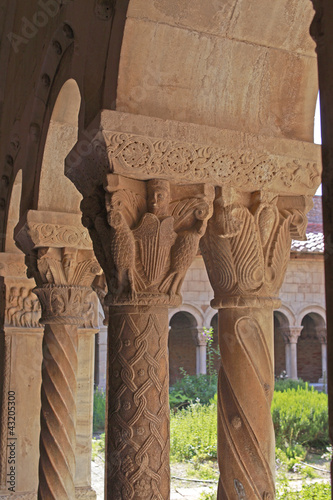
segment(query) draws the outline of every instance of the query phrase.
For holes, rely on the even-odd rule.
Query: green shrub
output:
[[[199,401],[203,404],[209,404],[209,402],[214,396],[217,391],[217,376],[216,372],[211,374],[189,375],[181,367],[181,371],[184,376],[174,384],[170,389],[170,408],[181,407],[192,402]]]
[[[216,414],[217,410],[215,400],[208,405],[202,405],[198,403],[191,403],[187,408],[172,414],[170,419],[171,435],[170,445],[171,445],[170,457],[172,461],[182,461],[192,459],[197,456],[200,461],[217,457],[217,421]]]
[[[283,481],[277,484],[277,489],[276,500],[331,500],[331,486],[326,483],[321,483],[303,484],[300,491],[293,491],[290,487],[288,482],[285,478]]]
[[[297,390],[293,389],[288,389],[283,392],[275,392],[273,397],[272,408],[272,415],[275,432],[277,447],[283,449],[287,447],[296,445],[320,447],[329,444],[328,429],[328,399],[326,394],[312,390],[298,388]]]
[[[296,380],[285,378],[287,379],[277,379],[275,382],[274,390],[278,392],[283,392],[287,390],[288,389],[296,389],[298,388],[305,389],[308,387],[308,383],[307,383],[300,379]]]
[[[94,393],[93,416],[93,432],[96,433],[105,430],[105,420],[106,400],[106,396],[104,391],[100,389],[96,389]]]

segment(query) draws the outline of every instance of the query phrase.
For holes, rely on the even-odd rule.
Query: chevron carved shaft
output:
[[[169,451],[169,405],[168,401],[169,375],[167,341],[168,343],[168,307],[144,307],[125,306],[110,309],[111,320],[109,328],[108,418],[107,447],[108,465],[106,498],[110,500],[148,500],[152,499],[167,500],[170,494]]]
[[[247,308],[219,309],[219,342],[221,354],[221,366],[219,374],[218,401],[218,447],[219,465],[221,473],[218,492],[218,500],[232,499],[260,499],[270,500],[274,498],[275,462],[274,458],[275,446],[274,430],[270,410],[274,386],[273,363],[273,320],[272,309],[270,307],[261,309]]]

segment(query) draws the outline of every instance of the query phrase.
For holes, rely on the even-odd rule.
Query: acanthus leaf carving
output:
[[[307,221],[306,213],[311,207],[311,203],[305,196],[297,200],[291,197],[280,197],[266,193],[259,193],[259,202],[257,192],[250,198],[236,192],[233,197],[227,196],[220,190],[214,204],[214,216],[210,219],[205,237],[201,241],[201,250],[206,263],[208,274],[216,295],[216,304],[232,300],[237,297],[276,297],[282,283],[289,258],[291,239],[304,239]],[[294,202],[295,207],[291,208]]]

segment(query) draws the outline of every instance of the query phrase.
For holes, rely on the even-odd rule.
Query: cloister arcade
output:
[[[274,386],[274,314],[281,304],[279,293],[288,265],[292,240],[304,240],[308,213],[321,178],[321,148],[313,144],[313,118],[318,90],[316,42],[323,113],[324,188],[323,197],[326,242],[330,243],[330,176],[324,172],[332,141],[330,122],[331,83],[325,49],[333,32],[328,26],[333,12],[328,0],[315,0],[316,18],[311,3],[279,0],[272,4],[258,0],[201,1],[137,0],[6,0],[0,3],[0,59],[3,70],[0,77],[0,237],[1,318],[0,345],[0,499],[56,499],[95,498],[90,479],[95,336],[99,331],[98,360],[107,359],[107,407],[105,497],[109,500],[169,499],[169,350],[172,370],[181,360],[172,359],[180,323],[185,321],[196,349],[191,348],[191,363],[204,371],[205,357],[200,328],[211,324],[217,332],[221,351],[218,398],[219,499],[273,499],[275,495],[274,432],[269,409]],[[278,329],[290,328],[284,351],[293,377],[296,335],[305,364],[307,347],[316,337],[324,339],[325,317],[319,310],[299,311],[294,323],[284,324],[289,316],[284,307],[275,316]],[[203,292],[207,307],[199,314],[191,300],[181,300],[195,292],[185,287],[195,265],[195,271],[207,273],[209,280]],[[327,297],[330,301],[331,255],[329,243],[325,251]],[[330,310],[327,306],[328,360],[332,359]],[[10,424],[9,413],[15,407],[15,425]],[[329,398],[331,394],[331,368],[328,362]]]

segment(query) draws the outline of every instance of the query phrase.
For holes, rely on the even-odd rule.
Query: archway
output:
[[[187,312],[178,312],[173,315],[170,321],[169,344],[169,362],[170,384],[172,385],[175,381],[181,377],[181,373],[179,369],[182,368],[190,375],[196,375],[196,346],[195,337],[197,330],[197,323],[193,315]]]
[[[322,372],[321,345],[317,335],[317,329],[325,327],[325,321],[318,313],[307,313],[304,317],[301,323],[303,327],[301,334],[298,340],[297,348],[298,366],[298,375],[302,380],[313,383],[317,383],[322,376]]]

